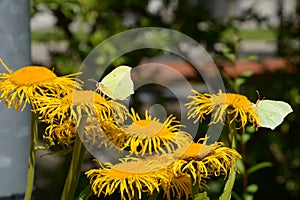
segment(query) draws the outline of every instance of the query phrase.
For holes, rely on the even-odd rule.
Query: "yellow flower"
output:
[[[76,134],[78,133],[80,135],[82,142],[86,145],[90,145],[87,147],[91,149],[95,148],[99,148],[103,146],[107,148],[112,148],[116,146],[109,140],[105,132],[112,133],[111,129],[116,130],[117,124],[116,126],[112,118],[108,118],[100,122],[97,117],[93,117],[89,116],[91,117],[87,117],[86,121],[83,127],[82,132],[77,132],[77,128],[73,122],[75,121],[70,119],[66,121],[62,121],[62,123],[56,122],[55,120],[53,124],[49,124],[45,130],[44,140],[46,138],[51,145],[59,144],[64,145],[68,147],[74,142]]]
[[[40,66],[27,66],[20,69],[14,72],[6,66],[0,58],[0,62],[3,66],[9,73],[0,73],[0,102],[3,98],[10,109],[13,106],[17,111],[21,106],[21,111],[23,111],[27,104],[32,104],[33,110],[37,106],[33,103],[38,97],[42,96],[46,96],[49,94],[57,96],[64,95],[68,93],[74,89],[74,88],[79,89],[81,86],[81,82],[77,79],[72,77],[77,75],[81,73],[72,74],[60,77],[58,77],[50,70],[44,67]]]
[[[66,120],[75,120],[76,127],[78,127],[82,117],[97,117],[99,121],[104,120],[109,116],[112,116],[115,120],[119,120],[121,121],[125,119],[125,115],[127,111],[125,106],[116,102],[112,100],[107,100],[97,93],[93,91],[86,90],[82,91],[77,91],[75,90],[71,93],[70,93],[62,98],[49,98],[47,97],[43,98],[39,98],[38,104],[40,106],[36,109],[41,116],[44,121],[51,124],[54,120],[58,120],[60,124],[61,123]]]
[[[86,144],[84,145],[89,145],[90,150],[91,149],[97,149],[103,146],[107,148],[114,148],[115,146],[115,149],[120,150],[120,147],[116,146],[110,141],[109,136],[113,137],[114,133],[119,129],[112,118],[108,118],[104,120],[99,121],[98,118],[94,117],[88,117],[85,125],[83,134],[79,133],[81,134],[81,140]]]
[[[121,130],[117,132],[115,136],[110,139],[116,144],[124,141],[123,149],[129,148],[130,152],[134,154],[139,154],[143,155],[146,153],[152,154],[154,152],[158,153],[160,152],[164,153],[175,149],[175,148],[189,144],[192,140],[189,134],[180,130],[181,125],[172,115],[167,118],[163,123],[156,118],[152,118],[148,113],[148,111],[145,112],[145,119],[141,119],[137,113],[132,109],[132,113],[130,116],[132,120],[132,124],[121,127]]]
[[[170,200],[175,198],[178,199],[182,199],[182,197],[185,197],[186,200],[190,199],[189,198],[192,194],[192,188],[191,179],[189,175],[183,175],[175,176],[174,174],[170,173],[170,181],[161,183],[161,186],[164,192],[164,196],[165,196],[167,200]]]
[[[219,176],[222,175],[227,175],[232,168],[232,166],[235,166],[235,161],[241,157],[239,153],[233,149],[228,148],[223,146],[223,143],[217,142],[211,145],[206,145],[198,143],[193,143],[185,150],[179,149],[174,153],[182,156],[173,163],[173,171],[175,175],[186,174],[190,174],[194,181],[193,185],[198,181],[200,182],[202,178],[207,178],[211,175]]]
[[[103,164],[99,162],[100,168],[98,169],[92,169],[86,172],[86,174],[90,180],[94,194],[100,197],[101,194],[104,194],[104,196],[111,195],[115,192],[120,192],[121,198],[122,200],[131,199],[135,197],[141,200],[142,196],[142,192],[147,192],[150,196],[155,191],[159,191],[160,181],[169,182],[169,177],[167,171],[160,168],[160,165],[155,162],[148,161],[135,159],[136,160],[128,160],[123,159],[121,163],[113,165],[109,163]]]
[[[68,120],[61,123],[54,122],[53,124],[48,125],[46,129],[45,130],[45,134],[44,138],[47,139],[50,144],[51,145],[55,145],[56,143],[64,145],[69,146],[73,143],[77,132],[76,133],[76,128],[74,122],[73,124],[73,120]]]
[[[226,114],[231,116],[229,123],[236,121],[240,123],[240,127],[244,128],[248,121],[254,126],[258,127],[258,117],[255,111],[255,105],[246,98],[248,97],[239,94],[223,93],[221,91],[217,94],[201,94],[193,89],[195,96],[188,96],[193,100],[185,105],[189,108],[188,117],[191,118],[196,118],[195,122],[199,120],[202,121],[208,115],[212,113],[212,123],[224,122],[225,113]]]
[[[163,169],[164,168],[168,173],[170,179],[166,183],[165,181],[161,181],[161,187],[163,191],[164,195],[165,198],[169,200],[174,199],[180,199],[184,198],[188,200],[192,194],[192,181],[189,173],[177,173],[179,172],[174,173],[173,167],[176,160],[179,159],[180,153],[185,152],[183,151],[187,149],[187,147],[183,147],[185,148],[175,150],[175,152],[158,155],[159,154],[149,156],[145,158],[145,159],[155,163],[159,163]],[[205,180],[202,179],[198,186],[201,190],[206,187],[207,187],[205,184]],[[188,148],[192,149],[191,148],[190,145]]]

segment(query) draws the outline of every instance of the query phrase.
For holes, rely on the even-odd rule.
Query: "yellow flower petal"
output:
[[[48,140],[50,144],[50,145],[54,145],[57,143],[63,145],[70,146],[74,141],[76,134],[76,129],[73,120],[67,120],[69,121],[65,121],[62,123],[55,123],[48,125],[46,129],[45,130],[45,134],[44,138]]]
[[[92,187],[93,192],[99,197],[102,193],[104,196],[111,195],[116,191],[120,192],[122,200],[131,199],[134,197],[141,199],[142,195],[142,192],[146,192],[150,195],[155,191],[159,191],[160,181],[169,182],[169,177],[167,171],[160,169],[156,162],[151,162],[143,160],[136,159],[131,161],[124,160],[120,163],[114,165],[107,163],[104,165],[99,162],[100,168],[98,169],[92,169],[86,172],[86,174],[90,180]]]
[[[211,123],[224,122],[224,118],[226,114],[231,116],[231,119],[229,123],[232,123],[234,120],[240,124],[240,128],[244,128],[248,122],[254,126],[258,127],[258,117],[255,111],[254,104],[248,100],[245,96],[237,94],[225,93],[220,92],[217,94],[202,94],[194,90],[193,91],[196,96],[189,96],[192,101],[186,104],[189,110],[188,114],[188,118],[196,118],[195,122],[198,121],[202,121],[209,114],[213,113]]]
[[[34,66],[28,66],[21,68],[14,72],[11,70],[2,62],[2,64],[9,73],[0,73],[0,101],[4,100],[8,107],[9,108],[14,107],[17,111],[21,106],[21,111],[23,111],[27,104],[31,104],[34,110],[37,106],[34,102],[38,102],[39,97],[51,95],[52,96],[61,96],[65,95],[70,92],[74,89],[81,89],[81,81],[77,79],[71,77],[80,74],[80,73],[71,74],[66,76],[58,77],[50,70],[44,67]]]
[[[198,143],[192,143],[191,146],[184,151],[179,150],[174,153],[182,156],[174,162],[173,167],[173,171],[175,175],[186,174],[190,174],[194,181],[201,180],[203,178],[207,178],[212,175],[218,176],[223,175],[227,175],[232,168],[232,166],[235,166],[235,161],[241,158],[240,154],[236,151],[227,147],[223,147],[223,143],[217,142],[209,146]]]
[[[175,198],[179,200],[183,198],[181,197],[185,197],[186,200],[188,200],[192,194],[192,188],[191,177],[190,179],[189,175],[183,175],[175,176],[173,173],[171,176],[171,181],[167,182],[162,182],[162,184],[161,185],[164,192],[164,196],[165,196],[167,200],[175,199]]]
[[[98,149],[103,146],[107,148],[113,148],[119,150],[120,150],[120,147],[116,146],[115,145],[115,144],[111,142],[109,136],[113,136],[116,137],[115,133],[118,129],[118,126],[113,122],[115,121],[111,118],[107,118],[106,120],[100,121],[95,117],[88,117],[86,123],[84,127],[84,131],[81,136],[81,139],[85,145],[89,145],[88,147],[91,149]]]
[[[99,121],[104,120],[112,114],[118,114],[120,117],[114,117],[114,119],[125,119],[125,115],[127,111],[125,106],[116,102],[113,102],[113,100],[107,100],[97,93],[93,91],[86,90],[82,91],[77,91],[75,90],[70,93],[62,98],[47,98],[49,97],[39,98],[38,102],[39,106],[36,110],[41,116],[44,121],[48,123],[53,123],[53,121],[58,120],[60,124],[65,120],[75,120],[76,127],[78,127],[82,117],[85,115],[87,117],[97,117]]]
[[[187,133],[180,130],[181,125],[173,116],[169,116],[163,123],[156,118],[152,118],[146,110],[145,119],[141,119],[137,113],[132,109],[132,115],[130,115],[133,122],[129,125],[120,128],[123,130],[118,131],[115,136],[111,138],[116,145],[119,141],[123,143],[123,150],[128,148],[131,153],[145,155],[143,154],[147,153],[151,154],[155,152],[157,153],[161,152],[165,153],[173,150],[180,146],[183,146],[188,144],[192,141],[191,136]]]

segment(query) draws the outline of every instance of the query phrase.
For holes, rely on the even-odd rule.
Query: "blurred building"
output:
[[[270,25],[275,27],[279,25],[280,21],[280,17],[279,12],[282,12],[282,16],[285,18],[291,18],[296,20],[297,6],[297,0],[262,0],[264,1],[258,0],[212,0],[208,1],[203,2],[214,18],[222,20],[223,19],[228,19],[232,17],[240,16],[244,12],[250,9],[254,13],[263,18],[267,19]],[[248,23],[243,23],[242,27],[243,26],[248,28],[251,27],[255,27],[255,21]]]

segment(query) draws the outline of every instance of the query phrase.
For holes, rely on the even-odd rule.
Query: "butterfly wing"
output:
[[[130,95],[134,93],[133,86],[133,82],[131,78],[131,69],[133,68],[126,66],[119,66],[106,76],[102,79],[101,83],[103,86],[101,92],[114,99],[124,99]]]
[[[281,101],[265,100],[260,100],[256,106],[256,113],[258,114],[259,122],[260,126],[263,127],[270,128],[273,130],[279,125],[283,122],[283,120],[287,115],[293,111],[290,105],[286,103]]]

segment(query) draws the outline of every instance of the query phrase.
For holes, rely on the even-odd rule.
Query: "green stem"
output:
[[[36,147],[38,135],[38,116],[36,113],[32,112],[31,113],[31,130],[30,147],[30,151],[28,161],[27,183],[26,188],[24,200],[30,200],[31,198],[34,180],[36,157]]]
[[[195,184],[193,186],[194,180],[192,176],[191,176],[192,190],[192,199],[195,199],[196,195],[199,194],[200,190],[199,189],[199,180],[196,180]]]
[[[241,153],[243,158],[242,162],[244,170],[244,171],[242,174],[242,194],[244,200],[246,197],[248,181],[247,166],[245,158],[246,154],[246,143],[245,143],[243,138],[242,137],[244,136],[242,132],[241,137],[240,143],[241,147]],[[230,123],[231,118],[229,117],[231,116],[227,116],[228,123],[229,127],[229,130],[231,138],[231,145],[233,149],[236,149],[237,139],[237,134],[235,122]]]
[[[237,134],[235,121],[231,122],[231,119],[230,115],[227,115],[227,120],[229,128],[229,131],[231,139],[231,148],[236,149],[237,138]]]
[[[85,150],[85,149],[80,138],[78,134],[76,134],[74,147],[73,148],[72,158],[69,169],[67,177],[65,183],[63,191],[61,198],[61,200],[72,200],[75,192],[76,191],[80,176],[81,170],[81,166],[84,158]]]
[[[244,138],[244,133],[242,133],[241,136],[242,137],[241,140],[241,154],[243,158],[242,162],[244,170],[244,173],[242,173],[242,185],[243,191],[242,195],[243,199],[246,199],[247,190],[248,180],[248,174],[246,158],[246,143],[244,141],[243,136]]]

